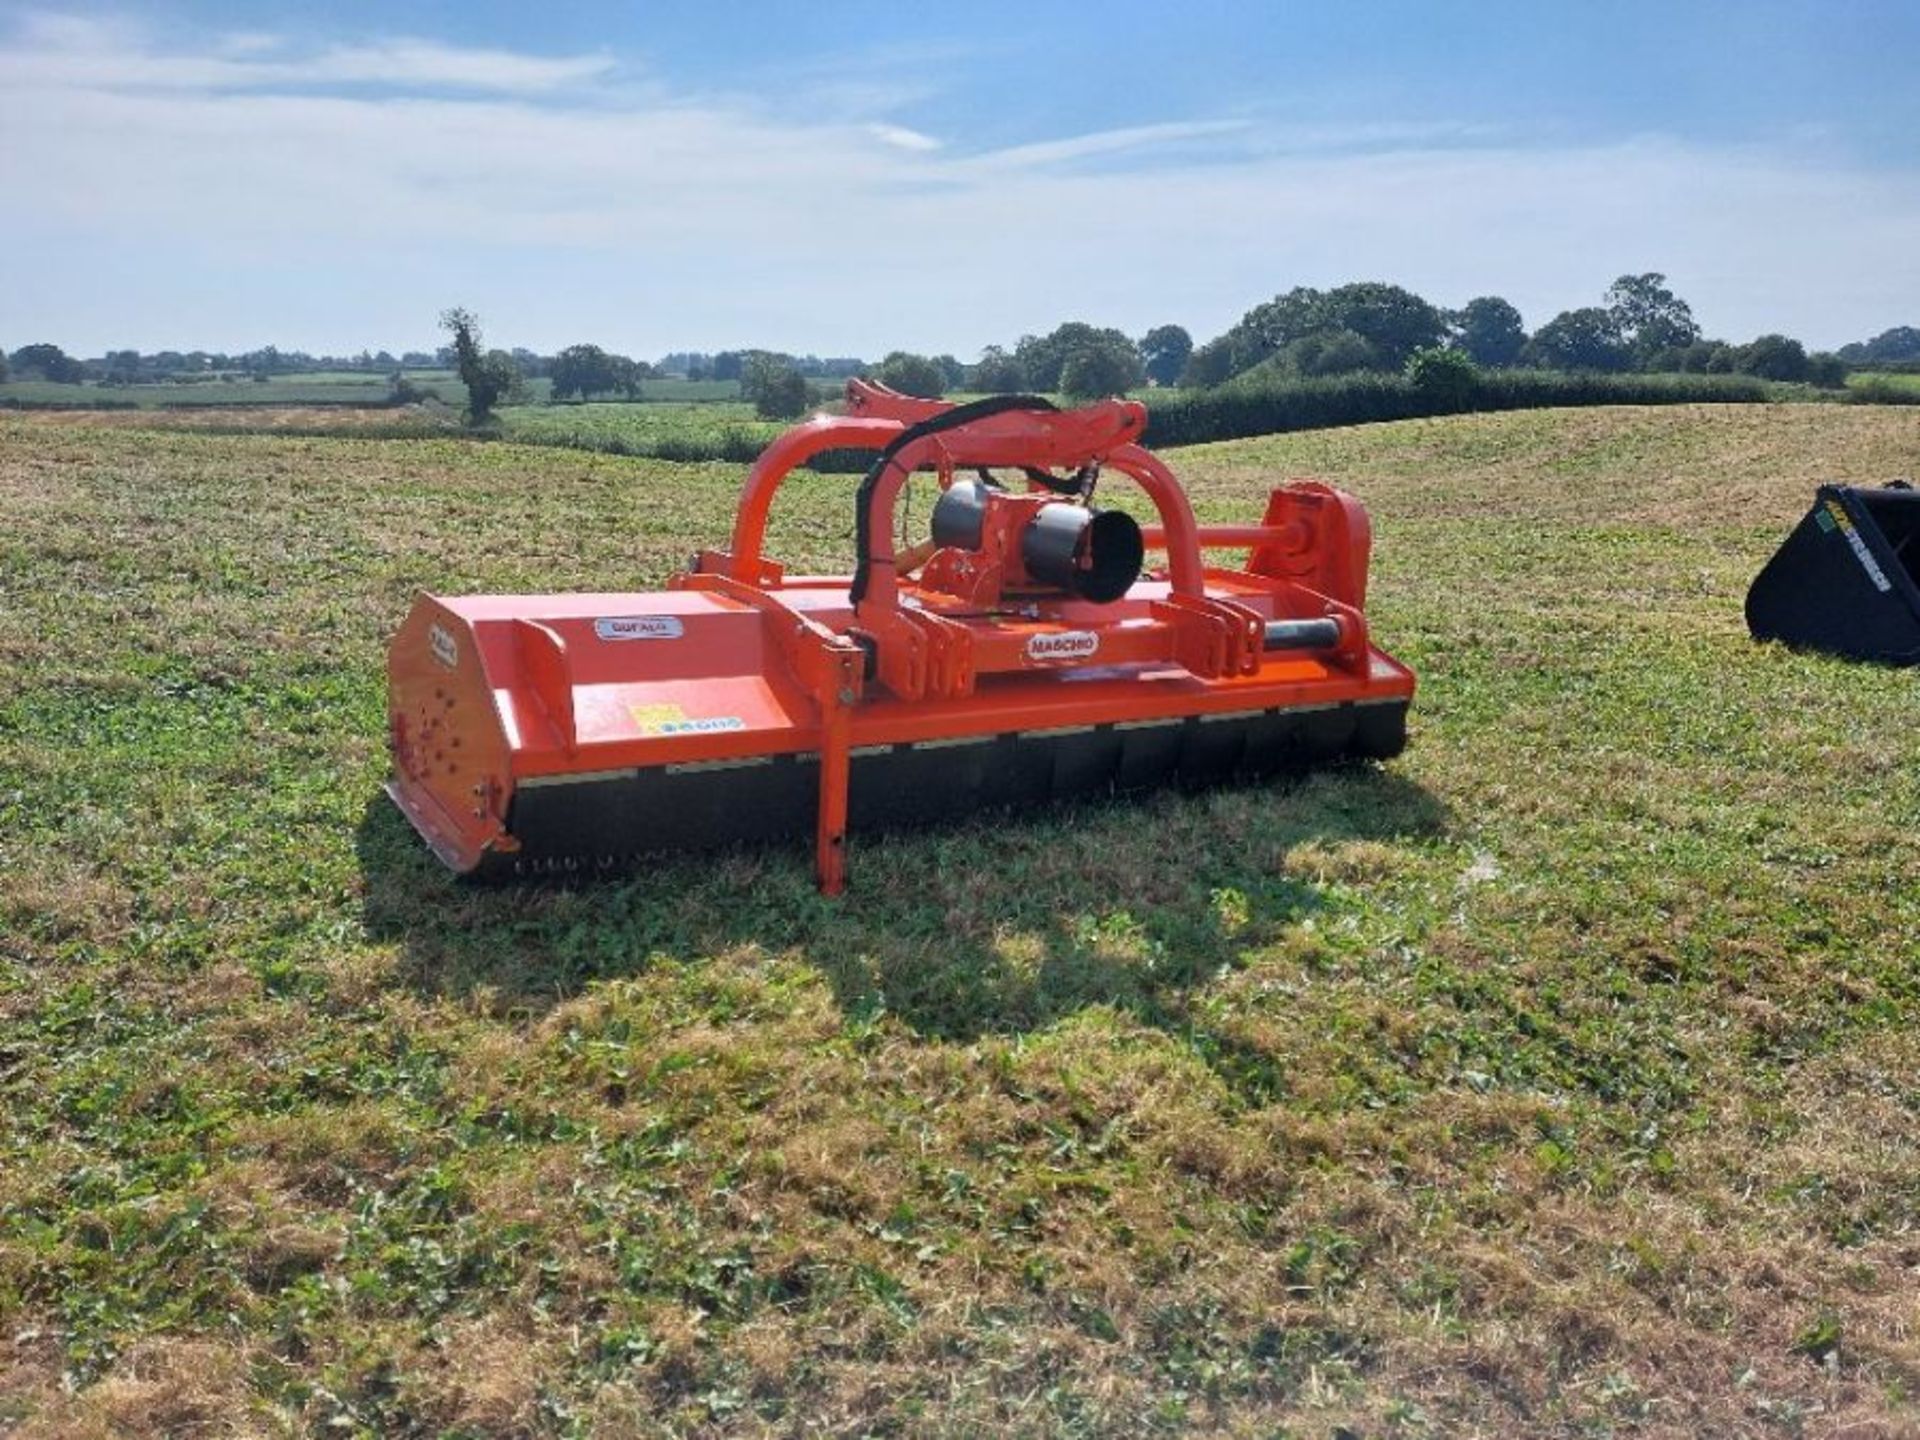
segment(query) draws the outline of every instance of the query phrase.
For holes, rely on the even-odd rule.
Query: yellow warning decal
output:
[[[746,726],[740,716],[689,717],[679,704],[629,705],[629,714],[638,733],[648,736],[666,736],[704,734],[743,730]]]
[[[1831,513],[1838,528],[1876,589],[1881,592],[1889,592],[1892,587],[1889,580],[1846,511],[1833,499],[1826,502],[1826,509]]]

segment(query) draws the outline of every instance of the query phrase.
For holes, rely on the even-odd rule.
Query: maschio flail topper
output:
[[[1117,399],[1063,412],[1042,398],[1006,395],[959,406],[917,399],[857,380],[847,386],[847,415],[814,417],[775,440],[747,474],[729,548],[703,552],[661,592],[448,598],[422,594],[390,647],[391,797],[449,868],[484,876],[625,868],[638,855],[814,834],[818,883],[829,894],[844,888],[848,832],[1152,786],[1246,780],[1344,757],[1390,757],[1402,750],[1414,675],[1371,644],[1364,611],[1371,527],[1359,501],[1322,483],[1275,487],[1259,524],[1201,526],[1168,467],[1137,443],[1147,421],[1143,405]],[[770,505],[788,472],[827,449],[878,452],[854,496],[857,555],[852,576],[791,576],[762,552]],[[920,470],[939,476],[929,542],[897,551],[894,512],[907,479]],[[1137,483],[1159,515],[1153,526],[1092,505],[1096,481]],[[1247,551],[1241,568],[1207,567],[1207,549]],[[1165,567],[1142,573],[1150,551],[1165,551]]]

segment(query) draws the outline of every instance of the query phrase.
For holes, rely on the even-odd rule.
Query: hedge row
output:
[[[563,448],[680,463],[724,463],[748,466],[758,459],[770,439],[744,430],[731,428],[717,432],[643,437],[594,432],[515,433],[498,436],[514,444]],[[813,457],[803,468],[822,473],[845,474],[862,473],[872,466],[875,452],[865,450],[828,450]]]
[[[0,398],[0,410],[17,411],[25,410],[40,411],[108,411],[140,409],[139,402],[118,400],[102,401],[38,401],[9,396]]]
[[[1176,446],[1286,432],[1468,412],[1575,406],[1764,402],[1774,397],[1768,383],[1751,377],[1711,375],[1591,375],[1530,371],[1481,372],[1461,395],[1438,395],[1399,375],[1363,374],[1307,379],[1263,387],[1223,387],[1148,400],[1149,419],[1145,442],[1154,446]]]
[[[1847,403],[1885,405],[1920,405],[1920,388],[1900,385],[1891,381],[1877,378],[1865,380],[1862,384],[1849,386],[1844,397]]]

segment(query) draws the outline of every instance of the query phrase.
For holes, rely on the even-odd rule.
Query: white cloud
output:
[[[217,38],[216,47],[219,53],[227,55],[257,55],[278,49],[285,43],[283,37],[267,32],[242,31],[226,33]]]
[[[972,163],[982,168],[1012,169],[1058,164],[1095,157],[1155,148],[1185,141],[1214,138],[1247,130],[1250,122],[1243,120],[1176,122],[1122,128],[1005,148],[977,157]]]
[[[915,152],[926,152],[941,149],[942,141],[904,126],[875,122],[866,126],[868,132],[883,143],[899,149]]]
[[[20,43],[0,54],[0,86],[25,91],[102,88],[207,91],[279,91],[338,86],[377,86],[410,89],[449,89],[501,94],[538,94],[599,80],[615,69],[610,55],[542,57],[497,50],[452,46],[431,40],[397,37],[368,44],[331,46],[306,55],[270,54],[284,47],[278,36],[241,31],[216,38],[205,52],[169,52],[146,45],[138,32],[119,22],[30,11],[20,26]]]
[[[375,44],[327,49],[309,62],[256,66],[266,83],[368,83],[407,87],[449,87],[504,93],[552,91],[602,78],[615,67],[610,56],[598,55],[552,58],[527,56],[503,51],[454,47],[426,40],[396,39]]]
[[[499,341],[548,348],[588,337],[634,353],[758,343],[828,353],[879,353],[896,346],[967,353],[1073,316],[1138,330],[1173,319],[1206,336],[1278,289],[1364,278],[1397,280],[1444,304],[1501,292],[1537,323],[1564,306],[1591,303],[1619,272],[1664,269],[1710,330],[1737,338],[1776,328],[1826,346],[1907,321],[1920,286],[1920,190],[1907,173],[1852,171],[1773,151],[1712,148],[1657,139],[1537,149],[1445,126],[1311,130],[1216,118],[1143,126],[976,153],[886,120],[795,104],[777,115],[748,100],[621,89],[608,57],[547,59],[398,39],[301,53],[284,43],[162,53],[116,25],[40,17],[0,50],[0,185],[10,216],[0,238],[5,344],[28,332],[88,351],[119,345],[289,345],[332,350],[425,341],[436,309],[457,300],[482,311]]]

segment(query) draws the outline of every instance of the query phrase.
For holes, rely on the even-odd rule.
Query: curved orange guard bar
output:
[[[1095,458],[1137,482],[1157,509],[1164,534],[1173,593],[1200,597],[1203,585],[1199,530],[1190,504],[1178,481],[1158,458],[1133,442],[1100,453],[1101,432],[1144,429],[1145,409],[1136,402],[1112,401],[1080,411],[1052,412],[1007,411],[945,435],[929,436],[900,455],[874,490],[869,514],[871,599],[891,604],[894,597],[893,507],[907,476],[957,437],[968,436],[967,464],[1003,465],[1069,463]],[[832,448],[882,450],[908,428],[908,421],[887,416],[820,416],[788,430],[770,444],[750,469],[743,486],[729,553],[730,576],[744,583],[759,583],[767,524],[774,495],[791,469]],[[866,408],[906,412],[916,421],[952,408],[849,382],[849,401]]]

